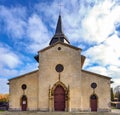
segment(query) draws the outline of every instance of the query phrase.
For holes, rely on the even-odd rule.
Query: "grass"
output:
[[[4,110],[0,110],[0,112],[4,112]]]

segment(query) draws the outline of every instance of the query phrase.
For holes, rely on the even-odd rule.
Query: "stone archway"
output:
[[[68,88],[64,85],[66,84],[64,84],[60,81],[59,81],[55,83],[52,88],[49,88],[49,110],[52,111],[68,111],[69,107],[69,85]]]
[[[91,111],[97,111],[98,105],[98,99],[96,95],[94,94],[92,94],[90,98],[90,103]]]

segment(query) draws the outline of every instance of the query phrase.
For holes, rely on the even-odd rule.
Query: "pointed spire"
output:
[[[60,13],[59,16],[56,28],[55,34],[52,38],[49,44],[50,45],[52,45],[56,43],[57,42],[61,42],[65,43],[70,44],[70,43],[66,36],[64,35],[62,27],[62,21]]]
[[[57,23],[55,35],[56,33],[58,35],[59,34],[63,34],[62,28],[62,24],[61,15],[59,14],[58,22]]]

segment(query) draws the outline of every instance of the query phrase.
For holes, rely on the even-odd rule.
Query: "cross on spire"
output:
[[[59,5],[59,15],[61,15],[61,7],[65,5],[61,4],[61,0],[59,0],[58,7]]]

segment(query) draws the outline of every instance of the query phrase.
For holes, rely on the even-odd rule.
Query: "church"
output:
[[[48,112],[48,111],[52,112],[56,111],[73,112],[89,112],[96,111],[94,112],[107,111],[105,112],[111,111],[110,104],[110,82],[111,78],[95,73],[82,69],[84,63],[86,58],[84,55],[81,55],[82,49],[77,47],[70,44],[69,39],[65,36],[62,25],[62,18],[60,14],[58,18],[58,19],[55,33],[51,39],[48,46],[38,52],[38,53],[39,54],[34,57],[37,62],[39,65],[38,70],[32,71],[32,72],[9,79],[9,89],[10,96],[9,103],[9,110],[14,111],[39,111]]]

